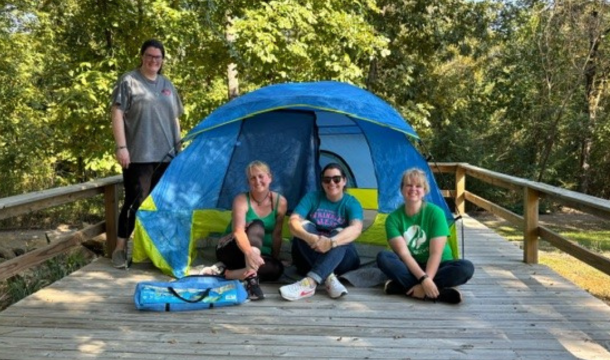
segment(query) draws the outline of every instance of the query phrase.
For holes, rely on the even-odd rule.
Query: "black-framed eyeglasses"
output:
[[[338,184],[341,182],[342,178],[342,176],[335,176],[327,177],[329,176],[325,176],[323,177],[322,178],[322,182],[325,184],[330,184],[331,180],[332,181],[336,184]]]
[[[146,53],[144,53],[144,57],[148,60],[161,61],[163,58],[162,54],[157,56]]]

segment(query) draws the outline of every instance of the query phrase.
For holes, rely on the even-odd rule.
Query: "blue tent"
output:
[[[272,188],[287,197],[289,213],[305,193],[319,188],[319,173],[325,164],[332,161],[342,163],[349,174],[349,191],[359,199],[365,209],[376,210],[374,224],[364,231],[358,241],[386,245],[384,220],[402,201],[399,187],[402,171],[412,167],[418,167],[426,171],[432,189],[427,199],[443,208],[451,225],[453,219],[426,161],[409,140],[419,140],[417,134],[396,110],[378,97],[367,91],[346,83],[327,81],[307,83],[289,83],[268,86],[241,96],[218,108],[188,133],[185,139],[190,145],[174,159],[158,185],[137,212],[133,260],[137,262],[150,258],[163,272],[178,277],[186,276],[198,240],[213,234],[223,233],[229,223],[232,200],[238,194],[248,190],[245,166],[253,160],[261,160],[269,164],[274,176]],[[454,256],[458,251],[454,245]]]

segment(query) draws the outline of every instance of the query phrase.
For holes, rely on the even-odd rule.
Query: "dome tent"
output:
[[[372,225],[364,231],[357,241],[386,246],[384,219],[403,202],[399,189],[401,173],[408,168],[417,167],[426,171],[431,187],[427,200],[440,206],[445,212],[449,223],[453,225],[453,217],[426,161],[411,142],[419,140],[418,135],[396,110],[372,93],[349,84],[331,81],[305,83],[288,83],[267,86],[241,96],[219,107],[189,132],[184,140],[192,143],[174,159],[158,184],[137,212],[133,261],[139,262],[149,258],[165,273],[177,277],[185,276],[194,256],[197,241],[210,235],[224,232],[230,220],[230,211],[233,197],[249,188],[244,171],[247,164],[254,160],[260,160],[269,164],[273,174],[272,189],[281,193],[287,198],[289,214],[304,194],[320,188],[320,171],[324,164],[331,161],[343,163],[349,175],[349,192],[358,198],[365,209],[376,210],[376,217]],[[456,240],[454,235],[450,242],[457,258]]]

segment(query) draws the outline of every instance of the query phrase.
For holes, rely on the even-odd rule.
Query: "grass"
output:
[[[69,253],[56,256],[42,264],[32,268],[21,274],[12,277],[4,281],[0,282],[0,312],[9,306],[62,278],[90,263],[92,257],[89,251],[80,248]]]
[[[610,305],[610,276],[555,248],[546,241],[541,241],[539,248],[539,262],[548,266],[556,272],[586,291]],[[610,225],[592,216],[572,212],[568,213],[560,212],[549,216],[541,216],[539,221],[554,231],[567,238],[578,243],[588,249],[604,256],[610,259]],[[472,214],[476,219],[510,241],[523,241],[522,230],[504,220],[489,214]]]

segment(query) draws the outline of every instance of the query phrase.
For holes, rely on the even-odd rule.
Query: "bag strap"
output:
[[[196,299],[188,299],[183,297],[172,287],[167,287],[168,291],[178,298],[186,302],[191,303],[197,303],[202,301],[207,297],[209,296],[210,288],[206,289],[201,295],[201,296]]]

